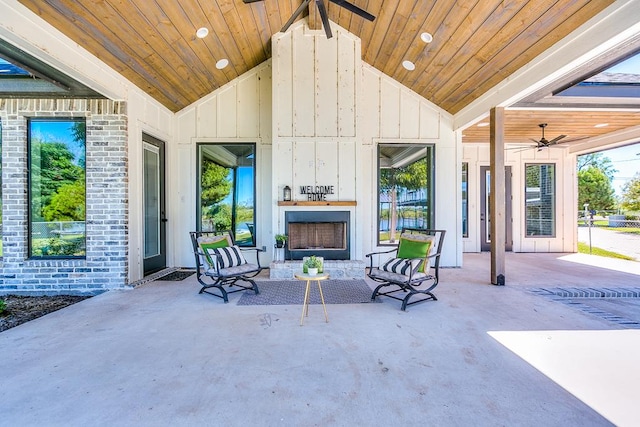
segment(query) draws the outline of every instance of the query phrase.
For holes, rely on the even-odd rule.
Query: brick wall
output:
[[[63,294],[97,293],[110,289],[124,287],[128,282],[128,238],[129,206],[128,195],[127,118],[126,103],[107,100],[54,100],[0,99],[0,119],[2,123],[2,196],[3,222],[2,226],[3,254],[0,264],[0,294]],[[86,258],[69,260],[28,260],[28,222],[27,121],[28,117],[85,117],[86,123]]]

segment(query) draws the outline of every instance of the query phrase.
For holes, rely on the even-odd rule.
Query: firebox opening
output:
[[[309,250],[313,249],[332,250],[342,250],[346,249],[346,222],[335,222],[331,223],[289,223],[289,250]]]
[[[292,260],[300,260],[307,256],[314,255],[321,256],[328,260],[350,260],[350,245],[349,241],[350,231],[350,213],[346,211],[286,211],[285,216],[285,230],[288,237],[288,241],[285,247],[285,259]]]

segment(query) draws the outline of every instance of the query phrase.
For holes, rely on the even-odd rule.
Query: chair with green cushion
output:
[[[258,295],[260,290],[253,279],[264,269],[260,264],[259,254],[263,249],[238,247],[235,243],[233,235],[230,231],[224,231],[204,232],[199,231],[190,233],[197,269],[197,280],[203,286],[198,293],[207,293],[223,299],[226,304],[228,300],[228,294],[252,289]],[[255,262],[248,262],[243,254],[255,252]],[[243,284],[237,282],[248,282]]]
[[[429,300],[438,300],[432,291],[438,285],[440,257],[445,234],[445,230],[416,229],[406,228],[401,232],[398,246],[387,251],[375,252],[366,255],[369,260],[368,277],[379,284],[373,292],[371,299],[375,300],[377,296],[385,296],[402,301],[401,310],[405,311],[408,305]],[[416,295],[423,295],[419,299],[409,300]]]

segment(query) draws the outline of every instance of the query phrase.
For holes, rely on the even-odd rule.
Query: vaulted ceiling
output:
[[[325,0],[330,20],[361,38],[363,60],[449,112],[455,114],[611,4],[613,0],[548,0],[542,1],[504,0],[350,0],[354,4],[377,17],[372,23],[330,1]],[[124,76],[172,111],[180,110],[269,58],[271,36],[279,31],[304,0],[265,0],[246,3],[240,0],[18,0],[25,6]],[[311,0],[308,13],[302,14],[312,28],[322,29],[315,2]],[[535,117],[527,124],[530,132],[522,132],[513,138],[535,138],[539,136],[538,124],[543,118]],[[196,29],[207,26],[210,34],[201,39],[196,37]],[[409,71],[401,65],[405,59],[415,63],[415,70]],[[640,124],[640,118],[632,113],[625,124]],[[222,59],[230,60],[227,68],[217,69],[216,63]],[[434,36],[429,44],[420,39],[424,31]],[[568,132],[549,125],[549,135]],[[588,136],[586,131],[576,130],[576,137]],[[527,113],[518,113],[520,119],[527,117]]]

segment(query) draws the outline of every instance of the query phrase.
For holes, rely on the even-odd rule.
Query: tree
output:
[[[231,170],[219,165],[214,162],[204,159],[202,167],[201,190],[201,198],[202,214],[203,220],[206,219],[212,220],[217,230],[228,230],[231,226],[231,206],[227,204],[220,204],[224,199],[228,197],[231,192],[232,184],[227,178]]]
[[[615,209],[616,201],[614,196],[615,192],[608,177],[600,168],[593,166],[590,166],[578,171],[578,210],[582,209],[585,203],[589,203],[589,209],[600,210]]]
[[[203,160],[202,176],[201,181],[201,199],[203,207],[219,203],[229,195],[231,190],[231,182],[227,180],[230,170],[211,161]]]
[[[66,184],[59,188],[57,192],[51,199],[50,203],[43,208],[43,216],[46,221],[85,221],[85,183],[83,178],[71,184]]]
[[[32,150],[32,190],[34,193],[32,211],[36,218],[44,216],[43,210],[50,204],[53,197],[63,186],[76,184],[74,183],[81,180],[84,187],[84,169],[74,163],[75,156],[69,149],[65,143],[59,142],[43,142],[35,139],[31,144],[38,149]],[[84,206],[84,199],[81,204]]]
[[[626,210],[633,211],[640,211],[640,172],[637,172],[633,178],[625,183],[622,190],[622,200],[621,207]]]
[[[394,243],[398,215],[397,202],[398,193],[403,189],[410,190],[426,189],[427,185],[427,162],[425,157],[404,167],[383,169],[380,172],[380,190],[387,193],[391,196],[390,219],[390,232],[389,241]]]
[[[590,167],[594,167],[601,170],[604,174],[608,177],[609,181],[612,181],[616,172],[619,172],[614,167],[611,160],[602,153],[593,153],[589,154],[578,156],[577,161],[577,168],[578,172],[588,169]]]

